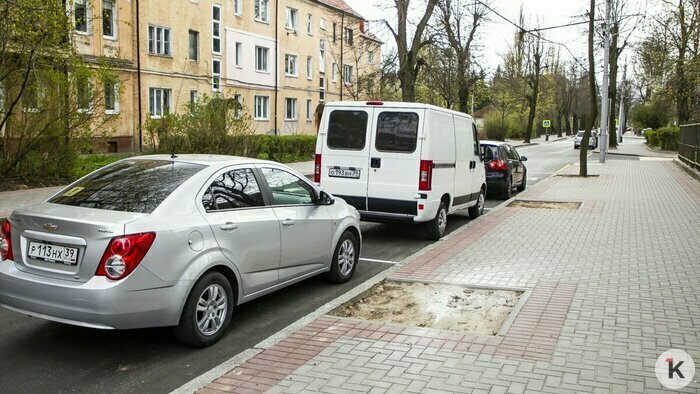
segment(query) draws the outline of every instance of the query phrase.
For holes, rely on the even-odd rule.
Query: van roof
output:
[[[325,107],[369,107],[392,108],[421,109],[431,109],[451,113],[455,115],[465,116],[466,117],[473,120],[471,115],[460,112],[447,109],[437,106],[429,104],[410,102],[400,102],[382,101],[380,105],[370,105],[366,103],[373,101],[334,101],[326,103]]]

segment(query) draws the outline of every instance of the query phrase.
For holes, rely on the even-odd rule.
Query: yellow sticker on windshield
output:
[[[84,187],[75,187],[63,194],[63,196],[68,197],[74,196],[83,190],[84,190]]]

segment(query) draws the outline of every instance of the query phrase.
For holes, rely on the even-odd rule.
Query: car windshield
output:
[[[580,131],[577,133],[577,137],[583,137],[584,133],[584,131]]]
[[[150,213],[156,208],[181,184],[206,166],[201,165],[163,160],[126,160],[104,168],[82,179],[53,198],[49,202],[59,204],[116,211],[140,213]]]

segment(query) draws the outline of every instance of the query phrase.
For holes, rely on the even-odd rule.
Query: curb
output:
[[[700,172],[697,171],[692,168],[677,158],[674,158],[673,161],[677,166],[683,170],[689,175],[696,180],[700,182]]]

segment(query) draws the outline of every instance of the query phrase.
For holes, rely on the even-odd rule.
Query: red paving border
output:
[[[663,163],[665,168],[668,170],[671,175],[686,192],[698,203],[700,203],[700,183],[693,178],[689,175],[684,172],[684,170],[678,167],[679,165],[675,163],[671,162],[666,162],[668,163]]]

